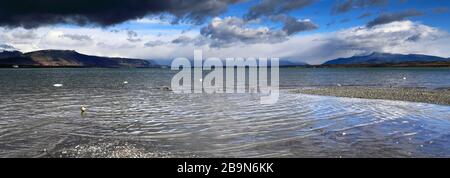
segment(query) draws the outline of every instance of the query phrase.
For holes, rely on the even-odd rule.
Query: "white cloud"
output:
[[[213,56],[226,57],[237,57],[241,56],[246,57],[250,57],[261,56],[287,58],[307,62],[313,64],[319,64],[331,59],[342,57],[347,57],[374,52],[382,52],[406,54],[412,53],[433,55],[445,57],[450,57],[450,36],[448,32],[422,24],[409,21],[400,21],[369,28],[362,26],[346,29],[330,33],[320,33],[308,35],[295,36],[282,43],[270,44],[238,45],[233,47],[218,49],[210,49],[205,53]]]
[[[415,22],[407,21],[400,21],[368,28],[364,26],[355,27],[330,33],[321,33],[291,36],[285,41],[277,43],[260,43],[256,44],[244,43],[233,43],[225,48],[212,48],[208,45],[191,43],[185,44],[176,44],[171,42],[181,36],[194,39],[200,35],[198,31],[191,31],[184,33],[180,31],[163,31],[165,35],[157,35],[162,32],[147,30],[135,30],[141,40],[137,42],[129,42],[126,30],[116,32],[107,29],[97,28],[44,27],[33,30],[0,28],[0,44],[7,44],[25,52],[43,49],[65,49],[76,50],[82,53],[96,55],[140,58],[147,59],[172,59],[176,57],[192,57],[194,49],[203,49],[205,57],[217,57],[221,58],[232,57],[276,57],[293,59],[314,64],[318,64],[330,59],[355,55],[374,51],[396,53],[416,53],[434,55],[446,57],[450,57],[450,35],[445,31]],[[61,38],[65,35],[88,35],[92,40],[76,40],[68,38]]]
[[[247,27],[247,22],[239,18],[233,17],[228,17],[223,19],[219,18],[214,18],[210,24],[205,27],[201,29],[201,35],[211,40],[210,45],[214,47],[227,47],[233,45],[237,43],[254,44],[259,43],[278,43],[283,41],[287,39],[288,34],[284,31],[280,30],[272,30],[266,27],[251,28]]]
[[[326,38],[322,39],[325,42],[323,47],[327,47],[333,51],[330,52],[349,56],[357,54],[372,52],[378,52],[399,53],[403,54],[416,53],[443,56],[450,56],[448,41],[450,40],[450,35],[445,31],[422,24],[409,21],[399,21],[370,28],[362,27],[356,27],[336,32]]]

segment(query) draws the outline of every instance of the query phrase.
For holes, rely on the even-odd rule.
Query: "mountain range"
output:
[[[149,60],[125,58],[105,57],[86,55],[70,50],[41,50],[27,53],[23,53],[19,51],[0,51],[0,67],[11,67],[15,66],[20,67],[92,67],[117,68],[124,67],[139,68],[160,67],[162,66],[154,61]],[[402,54],[395,54],[374,52],[373,54],[356,56],[345,58],[341,58],[330,60],[320,65],[312,65],[302,62],[293,62],[293,60],[280,60],[280,67],[291,67],[295,66],[310,67],[387,67],[391,66],[398,67],[409,67],[413,66],[422,67],[450,67],[450,58],[444,58],[435,56],[416,54],[410,54],[406,55]]]
[[[126,67],[137,68],[160,67],[152,61],[139,59],[122,58],[104,57],[81,54],[75,51],[67,50],[42,50],[27,53],[23,53],[19,51],[6,51],[0,52],[0,67],[10,67],[14,66],[21,67],[94,67],[115,68]]]
[[[375,66],[450,66],[450,58],[444,58],[435,56],[416,54],[407,54],[409,55],[400,54],[380,53],[374,52],[374,53],[367,55],[348,57],[350,58],[340,58],[328,61],[322,64],[324,66],[368,66],[366,67]]]

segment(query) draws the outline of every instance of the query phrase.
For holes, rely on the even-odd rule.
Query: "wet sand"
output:
[[[450,105],[450,88],[436,89],[434,90],[418,88],[378,88],[372,87],[350,86],[334,86],[332,87],[325,87],[303,88],[294,90],[294,92],[298,93],[314,95],[330,96],[345,97],[353,98],[376,99],[392,100],[405,101],[426,103],[435,104],[446,105]]]

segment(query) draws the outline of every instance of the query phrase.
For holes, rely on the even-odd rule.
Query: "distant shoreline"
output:
[[[450,88],[437,89],[433,90],[429,89],[413,88],[377,88],[371,87],[349,86],[336,87],[325,87],[303,88],[297,89],[292,92],[298,93],[314,95],[327,96],[331,96],[353,98],[375,99],[379,99],[399,101],[404,101],[426,103],[444,105],[450,105]]]
[[[413,67],[434,67],[441,68],[450,67],[450,62],[433,62],[429,63],[405,63],[385,64],[356,64],[344,65],[346,64],[340,65],[318,65],[318,67],[322,67],[339,68],[360,68],[369,67],[373,68],[392,67],[406,67],[404,68]]]
[[[291,66],[278,66],[281,68],[450,68],[450,62],[449,64],[435,65],[404,65],[400,64],[396,65],[345,65],[313,65]],[[140,67],[113,67],[91,66],[23,66],[19,65],[18,68],[166,68],[170,69],[170,66],[160,66]],[[0,68],[16,68],[11,65],[0,65]]]
[[[417,68],[424,67],[447,68],[450,68],[450,61],[445,61],[447,62],[419,62],[399,63],[393,63],[373,64],[329,64],[313,65],[307,66],[305,67],[316,68],[378,68],[393,67],[406,68],[419,67]]]
[[[157,68],[161,68],[160,66],[144,67],[110,67],[92,66],[93,67],[87,66],[20,66],[17,68],[15,68],[11,66],[0,66],[0,69],[39,69],[59,69],[63,68],[70,69],[70,68],[77,69],[115,69],[146,69]]]

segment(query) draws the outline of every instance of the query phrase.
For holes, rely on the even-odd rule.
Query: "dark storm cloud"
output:
[[[62,24],[69,23],[67,24],[85,25],[94,24],[92,25],[107,26],[117,24],[129,20],[141,18],[147,15],[151,15],[170,14],[175,16],[175,22],[184,21],[197,24],[203,22],[206,18],[226,12],[228,5],[239,2],[240,0],[164,0],[159,1],[151,0],[13,0],[0,0],[0,26],[33,28],[45,25]]]
[[[296,34],[294,33],[305,31],[314,30],[318,28],[319,28],[319,26],[310,21],[306,20],[299,20],[293,17],[284,15],[277,15],[279,16],[274,16],[270,18],[275,21],[279,21],[284,23],[282,30],[286,32],[289,35]]]
[[[401,21],[404,20],[409,17],[419,16],[423,15],[423,13],[416,10],[408,10],[404,11],[396,13],[389,13],[383,14],[379,16],[373,20],[367,23],[367,27],[373,27],[378,25],[385,24],[397,21]]]
[[[262,0],[257,4],[251,7],[249,11],[244,15],[244,19],[248,21],[257,19],[262,17],[266,17],[270,19],[275,22],[279,22],[283,23],[283,30],[289,35],[294,34],[298,32],[317,29],[319,27],[313,23],[309,21],[300,21],[293,17],[287,15],[285,14],[289,12],[295,10],[304,8],[313,4],[316,0],[286,0],[282,1],[278,0]]]
[[[318,28],[318,25],[315,24],[310,21],[297,21],[299,20],[289,18],[289,22],[285,23],[283,27],[283,29],[289,36],[298,32],[314,30]]]
[[[332,10],[332,13],[336,14],[343,13],[347,12],[355,8],[360,8],[376,6],[381,6],[386,5],[388,4],[388,0],[339,0],[334,6]]]
[[[256,19],[263,17],[267,17],[273,21],[283,23],[283,30],[289,35],[295,34],[295,33],[303,31],[313,30],[318,28],[317,25],[309,21],[301,21],[296,19],[296,18],[285,15],[287,13],[291,11],[304,8],[313,4],[316,0],[288,0],[284,1],[272,0],[262,0],[257,4],[251,7],[249,11],[244,15],[244,19],[248,21]]]
[[[277,0],[262,0],[260,3],[250,8],[249,12],[245,15],[245,19],[250,20],[256,19],[263,16],[269,16],[282,14],[293,10],[300,9],[301,9],[312,4],[318,0],[285,0],[281,1]]]

